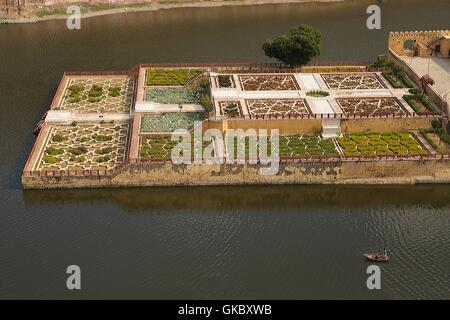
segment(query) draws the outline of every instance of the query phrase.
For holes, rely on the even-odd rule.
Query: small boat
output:
[[[384,250],[384,253],[378,253],[380,252],[374,253],[364,253],[363,256],[364,256],[369,260],[379,262],[386,262],[390,260],[390,256],[387,254],[387,250]]]

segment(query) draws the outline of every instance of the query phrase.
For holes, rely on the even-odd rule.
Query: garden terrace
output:
[[[145,101],[167,104],[200,104],[202,94],[204,90],[200,88],[171,87],[166,88],[153,88],[145,90]]]
[[[109,123],[107,124],[76,124],[67,126],[59,125],[51,126],[42,150],[42,152],[34,170],[41,171],[66,171],[89,170],[109,170],[124,162],[125,158],[128,130],[128,124],[119,124]]]
[[[330,139],[321,139],[320,137],[312,135],[293,135],[289,136],[279,136],[279,145],[280,157],[297,158],[326,157],[339,157],[339,153],[336,149],[334,142]],[[250,138],[245,136],[245,139],[241,139],[235,138],[233,148],[234,152],[233,156],[234,158],[238,157],[238,147],[245,149],[245,157],[247,160],[252,156],[257,156],[252,153],[255,151],[259,154],[258,150],[259,146],[257,142],[256,146],[256,150],[250,150]],[[271,143],[268,137],[267,146],[267,155],[271,156]],[[232,147],[227,145],[228,150]]]
[[[343,90],[374,89],[382,89],[387,88],[375,73],[343,73],[341,74],[321,74],[321,76],[330,90]]]
[[[280,116],[285,117],[300,115],[307,115],[312,114],[305,100],[303,99],[292,100],[286,99],[264,99],[262,100],[246,100],[246,102],[250,115],[255,117],[262,116]]]
[[[241,105],[239,101],[218,101],[219,111],[220,109],[220,115],[223,115],[229,117],[227,118],[232,118],[243,117],[243,113]]]
[[[386,98],[337,98],[336,101],[341,109],[347,117],[356,116],[369,116],[376,117],[381,116],[381,117],[390,115],[399,116],[404,116],[410,113],[402,106],[401,102],[397,99],[392,97]]]
[[[146,86],[184,86],[202,73],[202,71],[197,69],[168,69],[152,68],[146,70]]]
[[[383,132],[379,133],[375,132],[357,132],[353,133],[346,133],[342,138],[338,138],[337,141],[339,145],[342,149],[345,157],[370,157],[377,156],[381,157],[386,156],[398,156],[402,157],[428,155],[429,151],[409,132]]]
[[[239,77],[243,90],[250,91],[261,91],[292,90],[300,90],[300,89],[293,75],[292,74],[282,75],[263,75],[239,75]]]
[[[129,113],[132,104],[134,88],[134,79],[126,76],[94,76],[86,78],[71,77],[68,82],[60,103],[54,110],[70,110],[79,113]]]
[[[177,129],[185,129],[189,130],[193,128],[195,121],[201,121],[205,118],[205,114],[201,112],[175,112],[171,113],[167,113],[152,115],[146,115],[142,117],[140,131],[144,133],[151,133],[172,132]]]
[[[181,141],[172,141],[170,136],[142,136],[140,143],[140,159],[145,161],[146,160],[160,160],[162,159],[167,160],[171,159],[172,149]],[[215,157],[215,144],[214,139],[210,140],[202,140],[202,155],[194,146],[194,138],[191,141],[191,159],[194,160],[196,158]],[[180,152],[180,158],[182,155]]]

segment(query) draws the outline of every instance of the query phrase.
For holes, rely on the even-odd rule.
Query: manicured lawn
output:
[[[373,156],[390,156],[394,155],[401,156],[406,156],[427,155],[429,152],[421,146],[419,142],[408,132],[384,132],[380,133],[376,132],[356,132],[345,134],[343,138],[338,138],[337,141],[343,150],[346,157]]]
[[[169,86],[184,85],[197,76],[201,74],[201,70],[195,69],[148,69],[146,76],[146,84],[150,86]]]
[[[145,100],[158,103],[169,104],[199,104],[202,94],[205,90],[198,88],[187,88],[183,87],[175,88],[169,87],[171,88],[155,88],[149,89],[145,91]]]
[[[191,129],[193,126],[195,121],[202,121],[204,118],[204,113],[198,112],[191,112],[187,113],[181,112],[176,112],[172,113],[167,113],[159,115],[144,116],[141,121],[141,132],[172,132],[177,129]]]

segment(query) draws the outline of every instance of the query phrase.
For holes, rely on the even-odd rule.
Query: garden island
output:
[[[299,67],[292,63],[243,64],[142,64],[124,72],[65,72],[50,107],[39,127],[39,134],[23,171],[22,181],[25,188],[239,184],[324,183],[450,183],[450,140],[447,131],[448,127],[450,80],[450,30],[421,32],[392,32],[389,36],[389,54],[378,57],[373,64],[358,62],[305,64]],[[230,131],[240,129],[249,134],[233,146],[241,144],[248,160],[250,156],[250,132],[279,130],[279,170],[274,175],[261,175],[259,170],[264,164],[257,162],[232,162],[224,160],[232,150],[220,139],[206,136],[200,145],[219,161],[213,163],[201,160],[186,164],[174,164],[171,157],[172,149],[179,143],[171,137],[176,129],[205,131],[215,129],[225,135]],[[432,63],[437,71],[423,73],[421,67]],[[276,48],[265,47],[266,55],[277,57]]]

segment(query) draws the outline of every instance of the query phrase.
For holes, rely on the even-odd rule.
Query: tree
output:
[[[298,27],[293,28],[285,35],[280,36],[274,39],[267,39],[262,46],[266,56],[277,59],[287,64],[292,67],[305,65],[313,58],[320,55],[320,47],[321,33],[308,25],[303,24]]]

